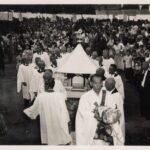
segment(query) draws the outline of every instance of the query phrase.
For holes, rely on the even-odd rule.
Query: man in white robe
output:
[[[31,96],[31,100],[32,100],[36,97],[38,92],[38,88],[40,84],[40,82],[43,77],[43,75],[45,71],[45,63],[42,61],[41,60],[38,64],[39,66],[38,67],[39,69],[38,70],[34,70],[32,76],[30,84],[30,88],[29,91]]]
[[[82,95],[82,96],[80,99],[80,100],[76,117],[76,144],[79,145],[109,145],[108,143],[102,140],[98,139],[94,139],[95,136],[98,123],[97,119],[95,119],[93,111],[95,108],[95,107],[94,103],[97,102],[99,106],[100,105],[102,100],[103,93],[102,86],[103,86],[102,77],[96,74],[91,77],[91,84],[93,88],[89,91]],[[115,103],[110,93],[105,90],[106,92],[105,101],[105,105],[112,108],[115,108]]]
[[[53,72],[50,70],[46,70],[44,74],[42,79],[40,81],[38,89],[38,94],[44,92],[45,91],[44,88],[44,81],[52,77],[53,76]],[[55,92],[59,92],[63,94],[66,101],[67,99],[67,92],[65,88],[60,80],[55,79],[55,84],[53,89]]]
[[[36,57],[40,57],[42,61],[43,60],[44,61],[47,68],[50,68],[51,67],[51,63],[50,58],[47,52],[43,52],[41,47],[38,45],[37,46],[37,50],[36,48],[37,52],[33,54],[33,57],[32,62],[35,63],[35,59]]]
[[[113,97],[114,100],[116,104],[117,109],[119,109],[121,113],[121,118],[120,116],[119,124],[121,128],[123,135],[123,140],[125,144],[125,120],[124,113],[123,100],[121,96],[115,87],[116,82],[115,81],[113,78],[108,78],[108,80],[107,78],[105,82],[105,86],[107,90],[108,91],[109,91]]]
[[[115,86],[118,91],[122,97],[123,101],[125,97],[124,90],[124,85],[121,77],[117,72],[117,66],[115,64],[111,64],[109,68],[109,73],[108,77],[110,78],[114,78],[116,83]]]
[[[17,91],[18,93],[22,91],[24,102],[24,107],[28,107],[30,102],[31,97],[30,96],[29,92],[31,79],[32,75],[32,69],[29,64],[28,59],[25,55],[23,58],[23,64],[20,65],[18,70],[17,77]]]
[[[33,105],[29,108],[24,110],[24,113],[29,117],[32,119],[36,119],[36,118],[39,114],[40,118],[40,124],[41,136],[41,140],[42,144],[55,145],[63,145],[67,144],[71,142],[71,137],[69,134],[68,122],[70,121],[68,111],[65,102],[64,97],[61,93],[53,91],[54,81],[55,80],[49,79],[49,81],[46,81],[45,86],[45,92],[39,94],[35,100]]]

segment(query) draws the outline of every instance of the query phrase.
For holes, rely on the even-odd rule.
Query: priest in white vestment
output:
[[[24,113],[29,117],[32,119],[36,119],[36,118],[39,114],[40,118],[40,124],[41,136],[41,140],[42,144],[55,145],[65,145],[70,143],[71,141],[71,137],[69,133],[68,123],[70,122],[68,111],[65,102],[64,97],[61,93],[53,91],[54,81],[53,77],[52,79],[48,79],[45,83],[45,92],[39,94],[35,100],[33,105],[29,108],[24,110]]]
[[[83,94],[80,100],[76,117],[76,144],[79,145],[108,145],[110,144],[104,141],[105,140],[95,139],[95,137],[98,123],[97,119],[95,119],[93,111],[95,108],[94,102],[98,103],[98,105],[100,105],[102,100],[103,95],[103,91],[102,86],[103,86],[102,77],[98,75],[93,75],[91,78],[91,84],[93,88],[89,91],[87,93]],[[106,93],[105,98],[105,105],[111,108],[114,108],[115,110],[116,105],[114,100],[113,99],[111,94],[105,90]]]
[[[123,100],[120,94],[115,87],[116,82],[115,81],[113,78],[108,78],[108,80],[107,78],[105,82],[105,86],[107,90],[108,91],[109,91],[113,97],[114,100],[116,104],[117,109],[119,109],[121,113],[121,118],[120,116],[119,124],[121,128],[123,135],[123,141],[125,144],[125,118],[124,113]]]

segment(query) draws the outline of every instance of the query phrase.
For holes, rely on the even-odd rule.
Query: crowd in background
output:
[[[117,67],[118,73],[125,73],[126,79],[127,80],[135,85],[139,91],[141,81],[139,77],[141,76],[142,71],[142,63],[146,61],[149,62],[150,60],[150,25],[148,21],[141,20],[137,21],[127,21],[119,20],[115,19],[111,20],[86,19],[83,18],[76,21],[69,19],[56,17],[56,21],[52,21],[48,18],[43,18],[25,19],[21,22],[14,21],[15,25],[14,26],[12,20],[12,28],[10,27],[8,31],[2,32],[0,40],[0,66],[1,74],[4,75],[5,71],[5,62],[7,57],[8,62],[12,64],[15,54],[17,63],[16,69],[21,63],[21,59],[24,54],[29,51],[31,57],[36,51],[38,46],[44,51],[48,53],[51,62],[51,66],[55,68],[59,66],[58,59],[62,57],[62,55],[71,53],[78,43],[81,43],[87,55],[93,59],[95,63],[103,65],[104,62],[101,62],[101,58],[105,59],[111,58],[115,63]],[[104,50],[108,51],[105,54]]]
[[[48,52],[54,67],[57,67],[56,59],[61,56],[61,53],[71,52],[79,42],[83,45],[84,49],[88,55],[95,59],[99,59],[99,56],[102,56],[103,49],[107,49],[109,52],[109,57],[112,57],[114,59],[118,69],[123,70],[127,69],[126,71],[133,74],[133,70],[130,68],[134,69],[134,73],[138,73],[139,70],[141,70],[141,62],[149,60],[150,39],[149,36],[150,30],[150,26],[148,21],[131,21],[125,22],[122,20],[113,19],[115,20],[103,20],[85,19],[83,18],[75,22],[69,19],[61,18],[57,17],[56,21],[52,21],[48,18],[25,19],[21,22],[17,22],[15,28],[9,29],[8,33],[6,32],[1,35],[1,63],[1,69],[4,73],[4,53],[8,60],[10,64],[13,60],[13,54],[18,55],[17,60],[18,62],[22,54],[26,50],[30,50],[34,53],[36,50],[36,44],[41,42],[41,47],[44,51]],[[128,56],[133,61],[131,65]],[[128,59],[126,63],[125,62],[126,59]],[[130,74],[128,78],[131,78]],[[128,73],[125,74],[128,76]]]
[[[25,101],[25,108],[30,106],[29,100],[35,100],[36,96],[44,89],[44,84],[45,80],[52,80],[48,78],[53,77],[53,71],[63,63],[78,44],[81,43],[86,53],[99,69],[95,73],[105,77],[102,79],[113,77],[116,83],[115,88],[117,89],[123,100],[125,100],[124,87],[123,82],[126,81],[135,86],[140,94],[142,100],[141,103],[141,111],[142,115],[150,119],[149,110],[150,103],[148,97],[149,97],[150,83],[150,73],[149,69],[150,57],[150,23],[147,21],[126,21],[114,19],[112,20],[106,20],[82,19],[75,21],[68,19],[56,17],[55,22],[48,18],[25,19],[21,22],[17,22],[15,27],[10,28],[7,32],[1,32],[0,39],[0,75],[5,75],[5,62],[12,63],[16,60],[16,70],[18,71],[17,82],[19,81],[20,85],[18,92],[21,92],[21,86],[26,87],[28,91],[23,92],[23,97]],[[66,90],[63,86],[62,83],[55,79],[54,83],[54,91],[61,92],[63,95],[63,99],[66,100]],[[25,82],[22,76],[27,77],[31,83]],[[70,78],[71,74],[66,77]]]

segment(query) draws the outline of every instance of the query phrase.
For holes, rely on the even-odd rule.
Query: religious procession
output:
[[[3,92],[1,99],[9,99],[9,102],[2,100],[1,108],[0,127],[2,131],[0,139],[3,144],[50,145],[95,145],[106,146],[110,145],[117,146],[130,145],[138,144],[138,136],[134,135],[133,131],[141,128],[141,134],[147,137],[140,142],[144,144],[149,144],[148,125],[150,118],[150,103],[149,99],[150,95],[150,73],[149,69],[150,57],[150,22],[147,20],[122,20],[115,18],[102,19],[84,18],[84,15],[80,19],[60,17],[61,16],[53,16],[53,19],[41,17],[37,18],[25,18],[19,21],[14,19],[8,26],[8,30],[2,32],[0,38],[0,62],[1,88]],[[135,141],[131,141],[129,129],[135,137]],[[25,144],[25,137],[28,139]],[[134,124],[128,123],[136,121]],[[0,26],[5,25],[2,22]],[[7,105],[12,108],[8,109]],[[143,132],[144,128],[147,131]],[[16,101],[12,102],[14,98]]]

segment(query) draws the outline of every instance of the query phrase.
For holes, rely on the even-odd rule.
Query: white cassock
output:
[[[50,58],[47,52],[43,52],[42,54],[34,53],[33,56],[32,63],[35,63],[35,59],[36,57],[40,57],[42,61],[43,60],[44,61],[47,68],[50,68],[51,65]]]
[[[115,64],[115,62],[112,58],[106,59],[103,58],[103,64],[106,68],[109,73],[109,68],[111,64]]]
[[[29,66],[24,66],[26,65],[21,64],[19,67],[17,75],[17,90],[18,94],[22,89],[23,97],[23,98],[29,100],[31,98],[29,93],[30,85],[32,74],[32,69],[29,64]],[[22,84],[24,81],[27,85],[26,86],[22,85]]]
[[[117,74],[118,75],[113,75],[109,74],[108,77],[112,78],[110,77],[114,78],[115,82],[116,80],[116,85],[115,86],[118,91],[122,97],[123,100],[123,102],[125,97],[124,92],[124,86],[121,76]]]
[[[34,69],[33,73],[32,74],[31,82],[30,83],[30,87],[29,91],[31,96],[31,100],[33,100],[35,96],[35,93],[38,93],[38,88],[40,84],[40,82],[43,77],[44,72],[41,73],[37,72],[39,71]]]
[[[46,92],[42,92],[44,93],[40,93],[35,100],[34,104],[29,108],[25,109],[24,112],[26,115],[32,119],[36,119],[37,116],[40,115],[40,124],[41,136],[41,140],[42,144],[54,145],[65,144],[71,142],[71,138],[69,134],[68,123],[70,121],[68,111],[65,102],[64,97],[61,93],[55,92],[50,92],[52,93]]]
[[[121,128],[123,135],[123,143],[125,143],[125,118],[124,113],[123,100],[121,96],[117,90],[115,88],[111,93],[115,102],[117,106],[117,109],[119,109],[121,113],[121,118],[120,116],[119,124]]]
[[[98,96],[92,89],[83,95],[82,96],[80,99],[80,100],[76,117],[76,144],[79,145],[108,145],[108,143],[107,143],[102,140],[95,140],[93,139],[95,135],[97,127],[98,122],[97,121],[94,117],[94,115],[93,111],[95,108],[95,107],[94,103],[97,102],[99,106],[100,105],[102,98],[102,90]],[[114,99],[113,101],[112,95],[108,92],[106,92],[105,105],[111,108],[114,108],[115,110],[116,106]],[[122,135],[122,133],[120,133],[121,128],[118,133]],[[117,127],[119,126],[114,126]]]
[[[65,88],[60,80],[56,80],[55,78],[55,84],[53,90],[56,92],[62,93],[64,95],[64,99],[67,100],[67,92]],[[44,88],[44,79],[41,79],[39,85],[38,90],[38,94],[44,92],[45,91]]]
[[[109,74],[107,69],[104,65],[100,67],[103,68],[105,72],[104,76],[107,78]]]

